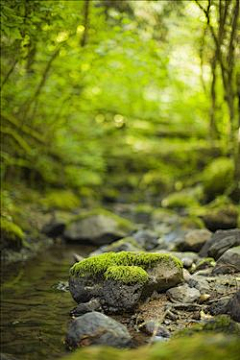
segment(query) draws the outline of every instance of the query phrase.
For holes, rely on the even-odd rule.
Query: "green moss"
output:
[[[63,190],[59,190],[57,191],[53,191],[47,194],[46,197],[41,200],[40,203],[47,209],[71,210],[80,206],[80,201],[78,197],[73,193],[71,191]]]
[[[191,336],[197,333],[203,333],[207,332],[218,333],[222,333],[236,335],[240,336],[240,325],[232,320],[228,315],[219,315],[208,321],[206,322],[202,322],[198,324],[195,324],[188,328],[178,331],[175,335],[175,337],[190,336]]]
[[[197,263],[195,271],[207,268],[208,267],[214,267],[216,263],[214,259],[215,258],[208,257],[203,259]]]
[[[102,276],[106,272],[109,267],[114,266],[137,266],[145,270],[153,267],[161,263],[170,267],[175,267],[182,268],[182,262],[174,256],[167,254],[147,253],[141,252],[137,253],[133,252],[124,251],[117,253],[110,252],[102,254],[85,259],[78,263],[74,264],[70,271],[70,275],[75,276]]]
[[[185,208],[194,207],[198,206],[198,202],[196,198],[190,193],[183,191],[179,192],[173,193],[168,196],[162,200],[162,206],[171,209],[180,209]]]
[[[143,284],[147,282],[148,280],[148,275],[145,270],[144,271],[141,267],[135,266],[110,266],[104,274],[105,279],[109,279],[119,281],[124,283],[125,284],[138,283]]]
[[[213,199],[217,195],[223,194],[225,192],[230,188],[233,183],[234,165],[232,159],[224,157],[219,157],[211,162],[205,169],[203,175],[203,179],[204,191],[209,199]]]
[[[89,211],[82,212],[82,213],[74,217],[71,221],[72,222],[85,219],[93,216],[97,216],[100,215],[105,216],[115,221],[122,230],[129,231],[131,231],[135,229],[135,228],[134,224],[130,221],[115,214],[105,209],[99,208]]]
[[[230,360],[238,360],[239,356],[240,346],[239,340],[235,337],[227,336],[220,334],[215,335],[205,334],[199,334],[192,336],[190,342],[188,337],[173,339],[167,342],[159,342],[151,346],[145,346],[132,350],[115,349],[108,347],[101,346],[89,347],[81,349],[66,357],[66,360],[113,360],[111,359],[120,360],[130,360],[134,359],[145,360],[210,360],[214,359],[223,360],[229,359]]]
[[[1,237],[4,244],[4,247],[8,247],[19,248],[23,245],[24,241],[24,234],[22,230],[19,226],[5,218],[1,217],[1,225],[0,223],[1,229]]]

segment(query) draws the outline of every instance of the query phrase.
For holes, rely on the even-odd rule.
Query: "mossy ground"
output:
[[[80,200],[72,191],[66,190],[57,190],[59,191],[54,190],[54,191],[49,192],[40,202],[42,206],[48,210],[54,209],[63,210],[72,210],[80,206]]]
[[[115,275],[117,270],[116,267],[134,267],[134,268],[139,267],[141,275],[143,274],[142,269],[146,270],[155,266],[158,264],[163,264],[169,267],[175,267],[182,268],[182,264],[181,261],[173,256],[166,254],[147,253],[141,252],[137,253],[133,252],[121,251],[123,252],[116,253],[110,252],[88,258],[81,261],[73,265],[73,266],[70,270],[70,276],[81,276],[79,277],[89,276],[96,277],[106,275],[106,273],[110,267],[114,267]],[[128,274],[128,281],[131,282],[131,274],[134,274],[134,270],[131,272],[126,270],[124,274]],[[120,271],[118,275],[120,278]]]
[[[130,360],[134,359],[145,360],[213,360],[238,360],[239,358],[240,345],[239,340],[235,337],[225,336],[221,334],[214,335],[198,334],[190,338],[188,337],[173,339],[166,343],[159,342],[151,346],[140,347],[140,348],[133,350],[121,350],[105,347],[92,347],[79,350],[67,357],[66,360]]]

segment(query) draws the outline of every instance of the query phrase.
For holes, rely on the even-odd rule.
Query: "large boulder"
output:
[[[126,327],[115,320],[101,313],[96,312],[92,312],[83,315],[73,320],[69,327],[68,332],[66,338],[66,344],[70,349],[92,345],[104,345],[119,348],[128,347],[131,342],[131,337]]]
[[[115,253],[111,252],[87,258],[76,264],[70,269],[69,289],[75,301],[79,303],[89,301],[93,298],[99,298],[101,305],[106,311],[117,312],[131,311],[143,300],[155,291],[162,292],[182,282],[183,278],[183,274],[182,263],[176,258],[167,254],[161,254],[137,252],[121,252]]]
[[[212,233],[209,230],[205,229],[195,229],[197,230],[192,230],[186,233],[182,240],[179,241],[176,246],[177,250],[182,251],[192,251],[196,252],[200,251],[203,245],[212,237]]]
[[[213,270],[213,274],[223,274],[240,272],[240,246],[229,249],[225,252],[218,260]]]
[[[94,210],[96,211],[87,212],[79,215],[74,218],[66,227],[64,232],[64,236],[67,240],[72,241],[83,243],[90,243],[98,245],[108,244],[114,241],[125,237],[133,231],[135,227],[131,222],[126,219],[120,217],[108,211],[104,210]]]
[[[239,246],[240,244],[240,229],[232,229],[230,230],[220,230],[216,231],[210,240],[206,242],[204,246],[202,248],[199,253],[200,256],[205,257],[209,256],[214,258],[216,260],[223,255],[224,252],[233,247]]]

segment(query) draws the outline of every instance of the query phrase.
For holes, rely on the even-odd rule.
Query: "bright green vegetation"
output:
[[[196,335],[190,338],[186,337],[171,340],[165,343],[161,342],[155,344],[151,346],[141,347],[139,349],[131,350],[120,350],[104,347],[96,347],[81,349],[65,358],[68,360],[109,360],[113,359],[118,360],[129,360],[133,359],[146,360],[177,360],[175,359],[184,360],[186,359],[191,360],[210,360],[214,359],[223,360],[229,359],[230,360],[237,360],[239,357],[240,345],[238,340],[236,337],[224,336],[221,334],[215,335],[204,334],[200,335]]]
[[[173,193],[168,196],[169,197],[164,198],[162,202],[162,206],[171,209],[178,209],[191,207],[198,206],[199,204],[195,197],[191,194],[188,194],[187,192],[181,191],[183,192]]]
[[[53,191],[48,193],[45,198],[42,199],[40,203],[47,209],[71,210],[72,210],[80,206],[80,200],[75,194],[70,191],[62,190],[58,191]]]
[[[1,237],[2,241],[7,241],[9,245],[9,247],[15,248],[19,248],[23,245],[24,239],[24,234],[21,228],[17,225],[11,221],[10,221],[5,218],[1,217],[1,221],[0,225],[1,229]]]
[[[119,281],[125,284],[139,283],[142,284],[146,283],[148,280],[148,275],[145,270],[138,266],[110,266],[104,274],[105,279]]]
[[[1,132],[3,140],[1,151],[3,184],[8,184],[12,198],[17,185],[22,185],[22,191],[35,190],[47,209],[71,209],[80,205],[69,191],[79,196],[82,205],[94,206],[103,199],[109,201],[124,198],[134,202],[153,200],[160,204],[161,200],[173,191],[178,192],[203,183],[207,202],[216,195],[226,191],[235,202],[239,199],[240,153],[237,137],[238,132],[237,83],[239,69],[236,61],[238,5],[237,0],[225,1],[211,1],[208,7],[206,2],[164,0],[160,1],[125,0],[121,1],[89,0],[63,1],[37,1],[1,0],[2,17],[1,30],[2,68],[2,123]],[[164,206],[175,208],[184,208],[194,205],[194,199],[182,193],[165,199]],[[217,35],[223,30],[222,36]]]
[[[141,252],[137,253],[133,252],[122,251],[122,252],[115,253],[111,252],[98,255],[85,259],[73,265],[73,266],[70,270],[70,276],[91,276],[95,277],[99,276],[103,276],[109,268],[113,266],[116,271],[116,267],[128,266],[138,267],[146,270],[155,266],[159,264],[162,264],[168,267],[175,267],[182,268],[182,264],[181,261],[173,256],[166,254],[145,253]]]

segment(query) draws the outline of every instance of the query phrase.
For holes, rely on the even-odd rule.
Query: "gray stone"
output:
[[[158,236],[155,232],[145,229],[147,230],[140,230],[135,233],[132,235],[137,242],[138,242],[141,247],[147,250],[151,250],[157,247],[158,245]]]
[[[80,242],[81,243],[90,243],[100,245],[112,243],[112,242],[127,236],[130,232],[134,230],[132,223],[125,219],[119,217],[115,215],[111,216],[111,214],[94,214],[90,213],[84,217],[77,218],[73,222],[69,223],[64,232],[64,236],[67,240]]]
[[[98,249],[90,254],[89,256],[93,256],[108,252],[112,252],[129,251],[135,251],[143,250],[143,249],[136,241],[133,237],[127,237],[122,239],[121,239],[112,243],[112,244],[102,246]]]
[[[126,347],[130,345],[131,341],[131,337],[126,327],[118,322],[107,316],[103,314],[96,312],[90,312],[75,319],[71,322],[66,338],[66,343],[70,349],[84,346],[95,345],[102,345],[115,347],[120,348]]]
[[[103,284],[101,299],[101,303],[104,309],[105,310],[111,312],[127,312],[132,310],[137,307],[144,287],[144,285],[136,283],[130,285],[121,283],[118,281],[110,280],[106,280]]]
[[[75,317],[82,315],[89,312],[96,311],[101,309],[101,305],[99,300],[98,298],[94,298],[89,301],[89,302],[77,304],[79,305],[72,310],[71,309],[70,315],[74,316]]]
[[[160,336],[165,338],[169,338],[170,337],[170,333],[162,324],[155,320],[152,319],[145,322],[139,326],[139,329],[144,332],[148,335],[153,336],[151,335]]]
[[[177,244],[176,245],[177,250],[184,251],[191,251],[196,252],[200,251],[203,245],[211,238],[212,234],[209,230],[205,229],[195,229],[197,230],[192,230],[186,233],[186,234],[181,241]]]
[[[151,292],[151,294],[154,290],[160,292],[166,291],[168,289],[177,285],[182,282],[183,282],[183,269],[175,265],[171,265],[170,263],[161,263],[149,269],[147,269],[147,272],[149,276],[149,280],[146,286]]]
[[[235,247],[228,250],[218,259],[216,264],[213,270],[213,274],[223,274],[240,272],[240,246],[236,247]]]
[[[79,277],[71,276],[69,280],[69,290],[74,300],[78,303],[82,303],[90,301],[93,298],[98,298],[101,294],[102,289],[102,285],[101,282],[98,282],[91,277]]]
[[[184,285],[169,289],[166,293],[168,297],[171,301],[175,302],[192,303],[197,301],[200,297],[200,291],[195,288],[191,288],[186,284],[184,284]]]
[[[227,305],[227,311],[229,315],[230,315],[232,319],[238,322],[240,322],[240,291],[239,289],[229,301]]]
[[[234,229],[230,230],[220,230],[216,231],[210,240],[205,243],[205,244],[199,253],[200,256],[205,257],[209,256],[214,258],[216,260],[226,251],[231,248],[240,245],[240,229]]]

